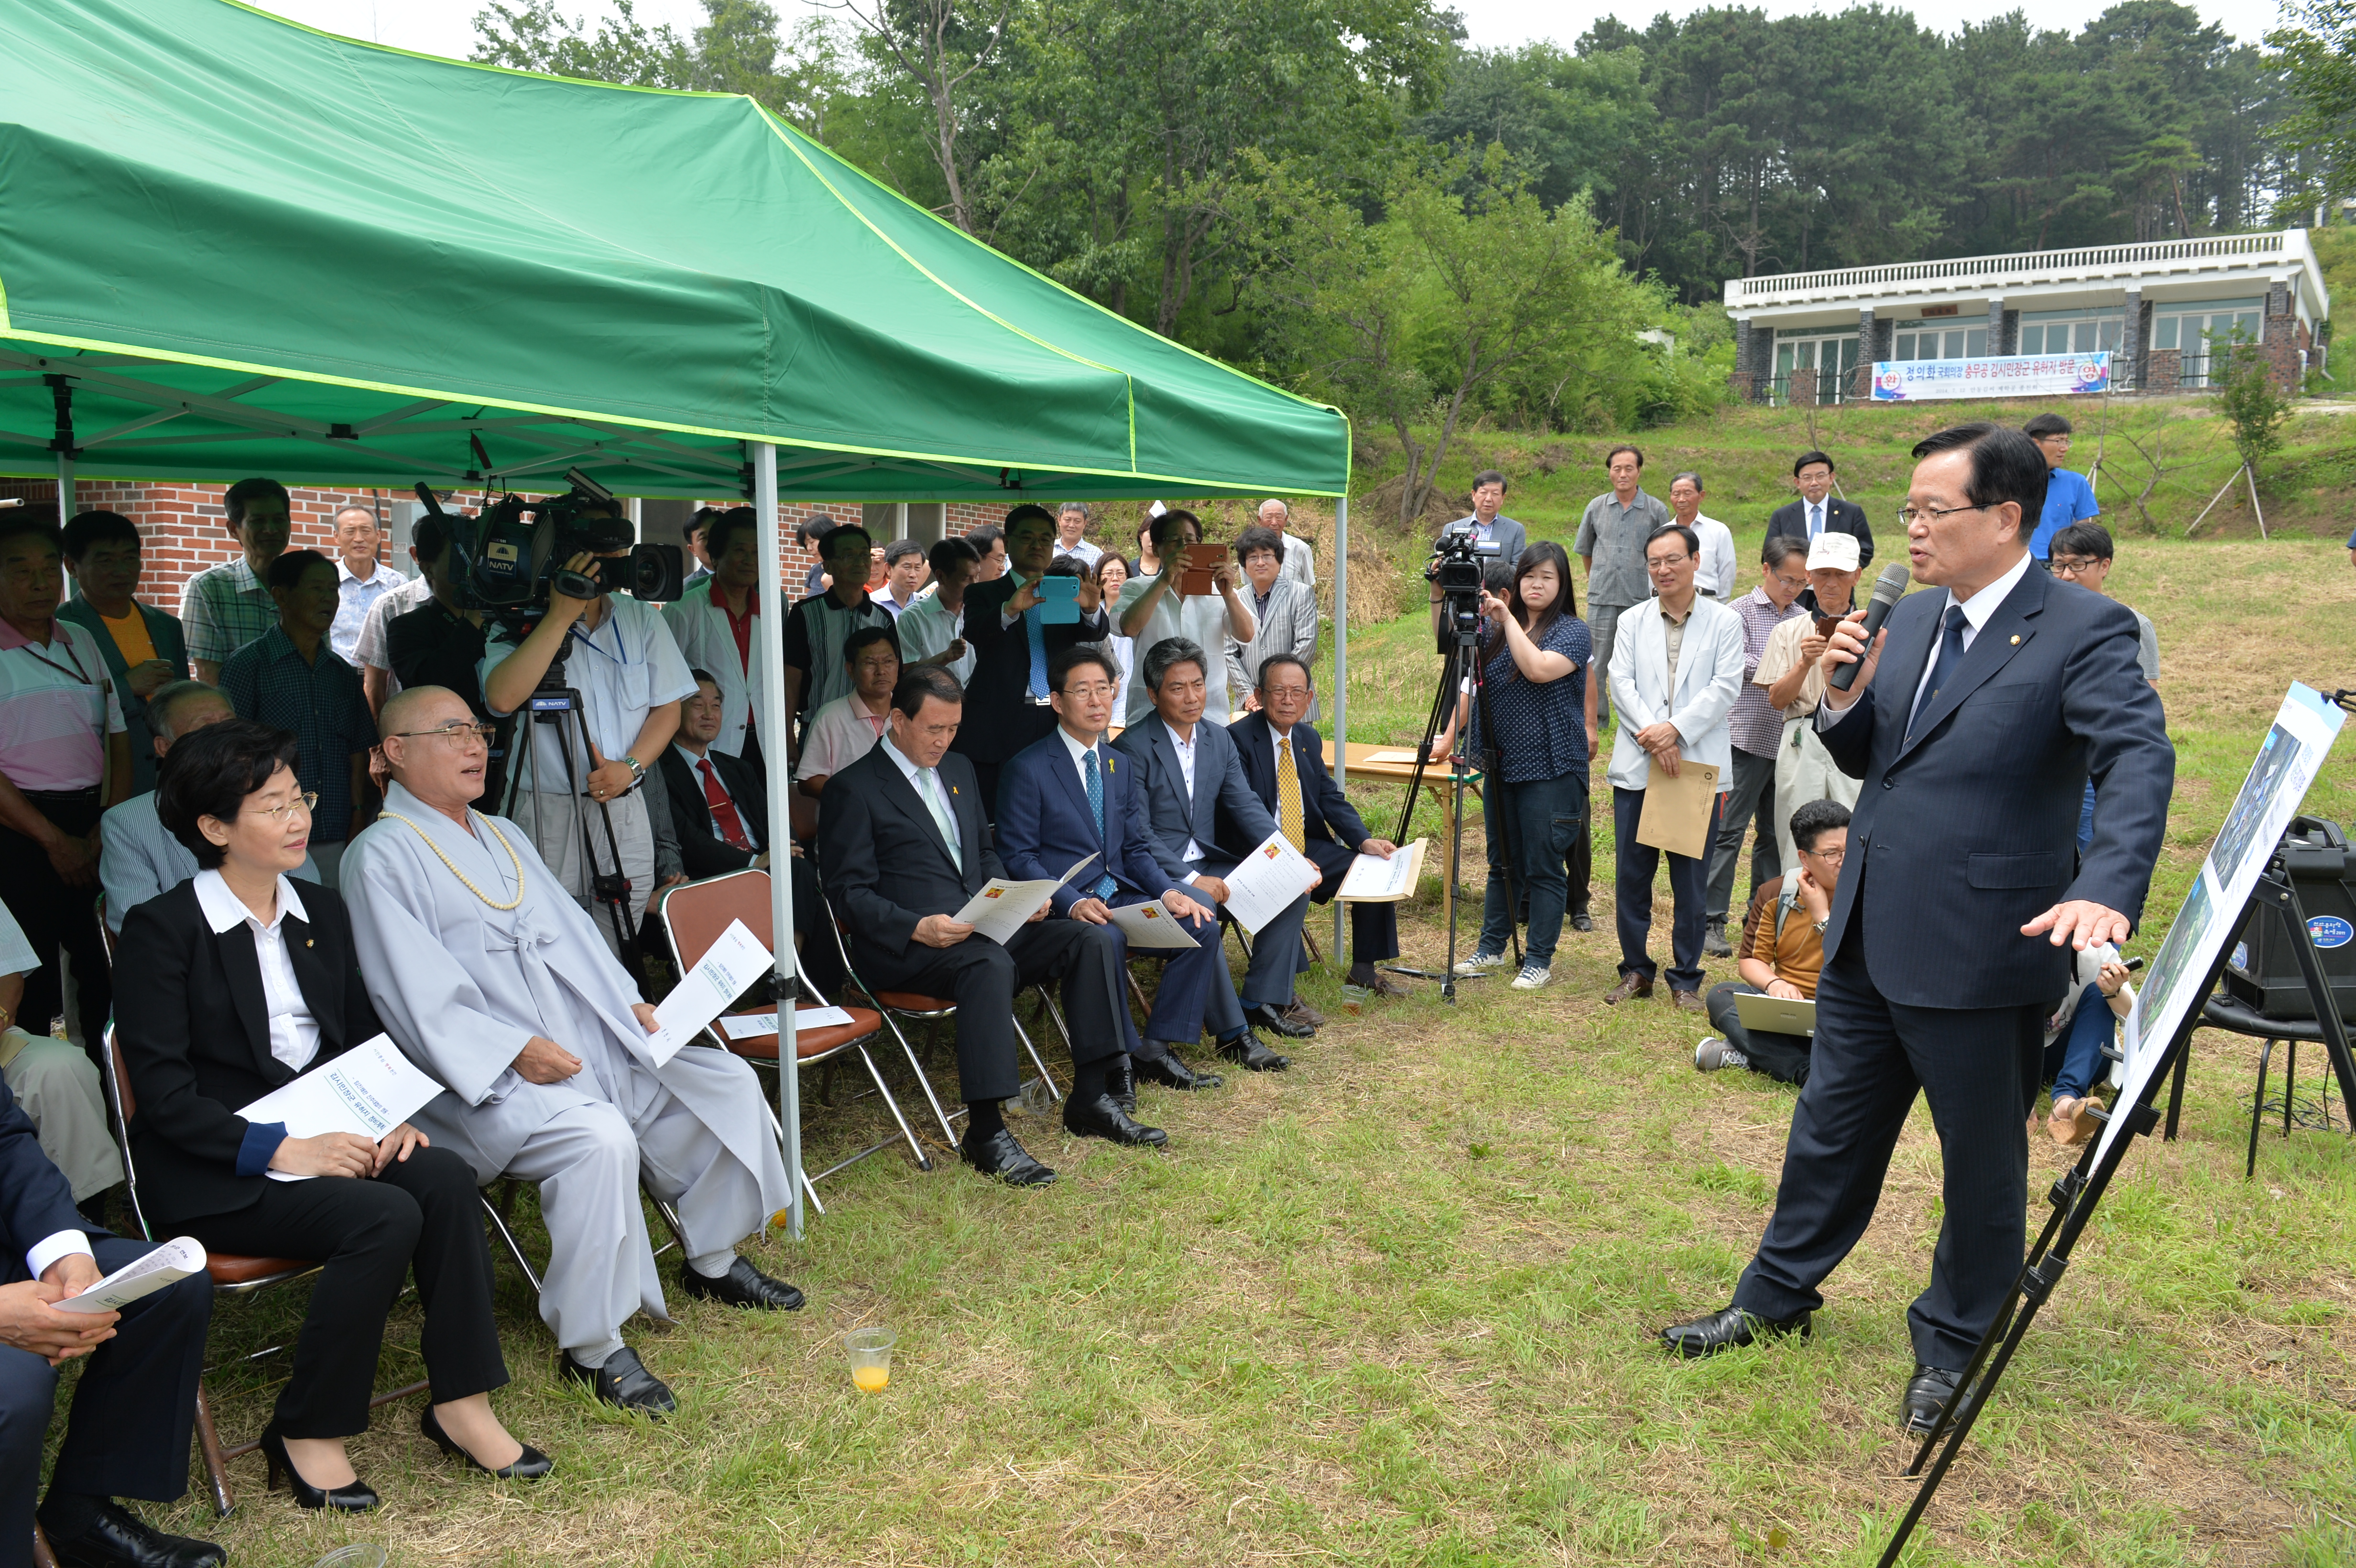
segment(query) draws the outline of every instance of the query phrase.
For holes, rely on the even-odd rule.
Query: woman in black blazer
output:
[[[306,852],[312,797],[299,792],[294,735],[241,719],[202,729],[176,744],[158,780],[158,816],[203,868],[196,878],[128,912],[116,956],[118,1032],[137,1107],[129,1130],[145,1208],[158,1224],[227,1253],[322,1261],[287,1383],[262,1441],[273,1484],[283,1469],[301,1507],[364,1510],[379,1499],[352,1472],[342,1440],[366,1429],[385,1317],[412,1264],[426,1313],[422,1339],[433,1399],[420,1427],[444,1450],[502,1477],[534,1478],[552,1467],[546,1456],[509,1436],[491,1411],[488,1392],[508,1381],[493,1318],[490,1263],[469,1166],[403,1124],[378,1144],[348,1133],[293,1139],[282,1125],[250,1125],[236,1110],[381,1031],[358,969],[348,912],[333,891],[287,880]],[[265,1171],[316,1179],[272,1180]]]

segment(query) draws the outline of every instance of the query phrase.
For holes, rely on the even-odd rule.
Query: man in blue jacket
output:
[[[58,1310],[58,1305],[154,1249],[91,1230],[77,1211],[68,1181],[41,1150],[32,1124],[0,1081],[0,1565],[30,1563],[37,1484],[61,1364],[88,1355],[38,1520],[59,1563],[85,1567],[201,1568],[226,1561],[214,1543],[159,1532],[114,1502],[119,1496],[167,1503],[185,1494],[194,1410],[211,1305],[211,1282],[199,1273],[112,1312],[80,1314]]]
[[[1153,715],[1126,729],[1114,745],[1137,769],[1149,849],[1170,883],[1194,891],[1208,904],[1226,901],[1224,876],[1237,860],[1220,847],[1222,816],[1231,823],[1228,835],[1257,846],[1275,828],[1244,779],[1233,741],[1220,725],[1205,718],[1211,662],[1199,644],[1173,636],[1141,652],[1135,672],[1153,701]],[[1244,997],[1239,1004],[1222,959],[1209,988],[1200,1026],[1213,1033],[1222,1055],[1252,1072],[1281,1071],[1290,1060],[1267,1047],[1253,1029],[1254,1023],[1293,1037],[1310,1030],[1281,1018],[1276,1006],[1290,1001],[1295,954],[1307,905],[1306,894],[1261,929]]]
[[[1811,1074],[1794,1109],[1775,1211],[1729,1308],[1664,1330],[1672,1350],[1701,1356],[1767,1335],[1808,1331],[1822,1282],[1864,1234],[1914,1094],[1927,1096],[1944,1154],[1944,1212],[1929,1284],[1907,1314],[1916,1365],[1901,1402],[1905,1426],[1927,1433],[1957,1391],[1961,1371],[2001,1308],[2022,1264],[2028,1168],[2027,1117],[2040,1084],[2043,1020],[2068,987],[2073,949],[2126,942],[2141,911],[2165,829],[2174,762],[2158,699],[2139,670],[2137,623],[2124,606],[2036,571],[2027,543],[2045,495],[2045,459],[2021,432],[1975,423],[1923,440],[1902,513],[1913,577],[1933,591],[1901,599],[1869,651],[1854,617],[1833,635],[1821,662],[1826,673],[1864,657],[1851,690],[1828,689],[1815,722],[1837,765],[1863,783],[1826,930]],[[2089,849],[2075,854],[2077,818],[2089,775],[2104,800]]]

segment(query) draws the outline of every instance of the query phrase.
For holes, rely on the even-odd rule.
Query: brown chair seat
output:
[[[293,1275],[317,1269],[321,1266],[317,1262],[208,1252],[207,1273],[217,1285],[244,1285],[283,1275]]]
[[[797,1059],[805,1061],[827,1054],[850,1043],[881,1032],[882,1016],[870,1008],[845,1008],[851,1019],[851,1023],[797,1029]],[[732,1052],[752,1059],[775,1062],[778,1054],[778,1036],[773,1033],[729,1040],[725,1042]]]
[[[937,1013],[950,1011],[956,1005],[953,999],[930,997],[920,994],[902,991],[881,991],[874,997],[884,1006],[897,1011],[916,1013]]]

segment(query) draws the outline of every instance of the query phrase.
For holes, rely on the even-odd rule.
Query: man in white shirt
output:
[[[1054,553],[1056,558],[1070,557],[1081,562],[1084,575],[1091,571],[1102,554],[1101,548],[1087,540],[1084,536],[1090,512],[1085,504],[1073,501],[1064,503],[1057,517],[1057,540]]]
[[[874,601],[897,619],[914,604],[926,572],[926,561],[924,547],[913,539],[900,539],[883,546],[884,578],[882,592],[874,593]]]
[[[970,678],[976,659],[963,638],[965,594],[980,566],[979,551],[965,538],[951,536],[935,543],[926,554],[933,580],[929,590],[900,615],[895,626],[904,663],[938,665],[956,677],[962,688]]]
[[[334,530],[337,546],[339,606],[329,631],[329,646],[338,658],[356,667],[357,642],[370,610],[379,600],[408,581],[402,574],[379,561],[381,537],[374,513],[366,507],[346,506],[336,514]]]
[[[1280,576],[1314,590],[1316,579],[1313,549],[1307,541],[1288,532],[1289,507],[1280,499],[1271,497],[1261,502],[1258,514],[1259,525],[1278,534],[1284,542]]]
[[[722,702],[721,726],[713,746],[723,753],[763,767],[763,749],[758,739],[759,711],[768,677],[766,666],[756,657],[759,599],[757,589],[759,543],[757,513],[749,507],[710,510],[704,534],[714,569],[662,612],[685,662],[712,673]]]
[[[1730,529],[1721,522],[1700,513],[1704,489],[1700,475],[1688,470],[1673,477],[1667,495],[1675,522],[1694,529],[1701,541],[1700,564],[1695,577],[1699,592],[1722,602],[1732,594],[1739,569]]]
[[[852,634],[843,646],[852,689],[818,709],[806,727],[795,777],[802,793],[814,798],[822,795],[829,777],[870,751],[884,735],[893,694],[903,665],[891,629],[869,626]]]

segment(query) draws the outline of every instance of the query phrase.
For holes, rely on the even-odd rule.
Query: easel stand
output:
[[[2149,1134],[2160,1122],[2152,1102],[2161,1080],[2173,1074],[2176,1086],[2169,1118],[2172,1136],[2192,1032],[2204,1021],[2198,1007],[2189,1009],[2131,1104],[2122,1104],[2111,1114],[2126,1119],[2120,1136],[2104,1147],[2099,1141],[2050,1190],[2052,1210],[2008,1298],[1960,1379],[1959,1390],[1904,1473],[1924,1478],[1879,1562],[1880,1568],[1896,1568],[1909,1539],[2038,1313],[2066,1271],[2073,1247],[2136,1136]],[[2345,1091],[2356,1083],[2347,1036],[2307,933],[2304,914],[2289,880],[2272,866],[2259,881],[2245,911],[2266,909],[2290,923],[2300,967]],[[2206,998],[2220,981],[2228,957],[2222,944],[2196,995]],[[2229,930],[2239,931],[2245,922],[2238,917]]]

